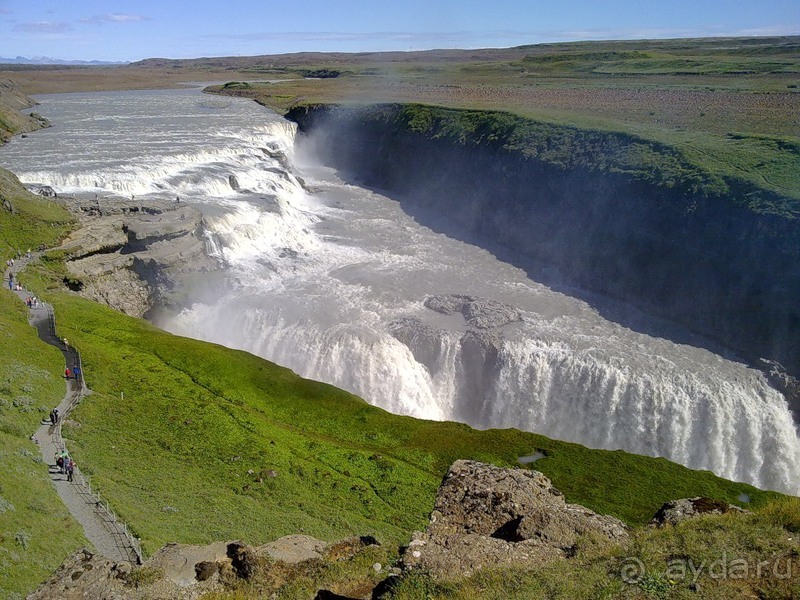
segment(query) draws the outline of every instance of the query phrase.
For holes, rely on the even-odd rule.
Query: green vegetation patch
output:
[[[506,466],[518,466],[517,459],[540,450],[546,457],[535,463],[570,500],[633,523],[645,523],[665,500],[702,494],[736,503],[741,492],[751,496],[753,506],[777,496],[660,459],[596,450],[516,430],[478,431],[459,423],[426,421],[393,415],[329,385],[302,379],[292,372],[244,352],[176,336],[71,294],[51,294],[62,331],[81,350],[88,384],[94,391],[71,417],[80,425],[65,429],[73,454],[98,488],[142,540],[148,553],[170,540],[197,544],[239,537],[255,544],[300,531],[327,540],[370,534],[382,541],[404,543],[412,530],[424,528],[441,478],[455,459],[469,458]],[[33,282],[42,288],[50,274],[41,266]]]
[[[48,199],[31,194],[22,186],[16,176],[7,170],[0,169],[0,257],[4,261],[12,257],[16,258],[17,251],[24,253],[29,249],[37,249],[40,245],[51,246],[64,236],[74,223],[71,215],[62,207]]]
[[[577,600],[602,598],[627,599],[688,599],[701,598],[724,600],[752,598],[800,598],[800,540],[783,526],[784,521],[773,522],[767,515],[773,508],[768,506],[764,512],[745,516],[734,515],[706,516],[661,529],[642,528],[634,531],[629,545],[616,546],[598,538],[584,537],[576,544],[575,556],[568,560],[556,561],[528,571],[517,569],[489,569],[458,582],[443,583],[434,581],[423,573],[400,578],[388,597],[397,600],[465,600],[476,598],[501,600],[538,598]],[[793,498],[790,508],[783,502],[784,517],[796,520],[800,512],[800,500]]]
[[[0,379],[0,463],[2,470],[0,481],[0,598],[23,597],[60,565],[69,553],[88,544],[79,525],[73,520],[58,496],[48,476],[48,468],[41,460],[39,449],[29,438],[49,412],[64,396],[65,388],[62,376],[63,360],[59,351],[39,340],[35,330],[27,323],[27,308],[7,289],[0,291],[0,360],[4,366]]]

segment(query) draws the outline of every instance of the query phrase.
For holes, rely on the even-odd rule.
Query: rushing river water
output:
[[[294,125],[250,101],[207,96],[193,90],[51,95],[41,97],[37,110],[55,125],[0,147],[0,165],[17,173],[23,182],[49,185],[63,193],[131,196],[179,197],[203,210],[213,251],[223,265],[227,283],[211,296],[194,295],[194,302],[177,317],[158,323],[167,330],[247,350],[288,367],[304,376],[330,382],[391,411],[423,418],[461,420],[478,427],[515,427],[592,446],[659,456],[763,487],[800,494],[800,440],[784,398],[757,371],[705,349],[633,331],[603,318],[591,304],[552,290],[480,248],[431,231],[405,214],[396,200],[340,181],[297,142]]]

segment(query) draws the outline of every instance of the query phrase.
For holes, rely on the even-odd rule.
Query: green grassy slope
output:
[[[4,365],[0,379],[0,464],[2,468],[0,479],[0,598],[21,598],[53,571],[70,552],[88,544],[79,525],[72,519],[53,488],[39,454],[39,449],[29,438],[52,408],[60,402],[65,392],[64,382],[60,375],[64,370],[60,351],[40,341],[35,330],[27,323],[27,308],[6,288],[0,291],[0,364]],[[7,172],[0,171],[0,196],[9,199],[17,213],[13,214],[0,206],[0,245],[3,264],[10,255],[10,249],[54,243],[63,231],[63,223],[70,220],[66,211],[24,192]]]
[[[24,253],[29,249],[36,249],[43,244],[47,246],[55,244],[72,226],[73,220],[69,213],[59,205],[45,198],[36,196],[26,191],[14,174],[4,169],[0,169],[0,256],[3,266],[8,258],[15,258],[17,251]]]
[[[62,331],[82,350],[88,384],[95,391],[73,415],[79,426],[65,430],[78,461],[120,514],[142,538],[149,553],[166,541],[202,542],[237,537],[256,543],[299,531],[331,540],[352,534],[372,534],[381,539],[402,543],[413,529],[424,528],[441,477],[454,459],[472,458],[506,466],[516,465],[519,457],[540,449],[548,456],[536,463],[571,500],[634,523],[645,523],[663,501],[679,497],[705,495],[736,502],[740,493],[751,494],[754,506],[776,496],[666,461],[619,452],[599,451],[515,430],[477,431],[463,424],[431,422],[392,415],[334,387],[303,379],[284,369],[249,354],[165,333],[148,324],[71,295],[51,293]]]
[[[471,458],[506,466],[515,466],[518,457],[539,450],[547,456],[534,465],[551,477],[568,499],[617,516],[632,524],[645,523],[662,502],[679,497],[705,495],[733,502],[745,492],[757,507],[778,496],[658,459],[590,449],[515,430],[478,431],[461,424],[423,421],[389,414],[331,386],[298,378],[294,373],[243,352],[167,334],[144,322],[63,292],[63,265],[57,253],[22,275],[23,282],[45,293],[56,307],[60,331],[81,349],[88,383],[95,391],[77,408],[64,432],[81,467],[142,539],[148,553],[168,541],[199,543],[236,537],[259,543],[286,534],[302,532],[331,540],[354,534],[372,534],[385,542],[404,543],[412,530],[424,528],[441,477],[454,459]],[[0,587],[22,593],[35,586],[69,551],[85,541],[58,501],[27,437],[63,391],[58,352],[38,342],[19,302],[5,291],[2,297],[0,354],[11,369],[3,391],[1,447],[8,474],[0,484],[0,583]],[[18,245],[52,244],[69,226],[69,216],[55,205],[24,193],[5,175],[3,191],[17,213],[1,211],[0,243],[7,253]]]

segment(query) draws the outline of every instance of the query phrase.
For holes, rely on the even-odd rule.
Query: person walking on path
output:
[[[70,350],[68,341],[66,337],[63,339],[63,343],[66,351],[69,352]]]
[[[66,379],[70,379],[72,376],[72,374],[68,366],[65,370],[65,377]]]
[[[72,371],[73,375],[76,380],[80,381],[81,377],[81,370],[79,366],[75,365]]]
[[[67,480],[68,482],[72,482],[75,468],[75,461],[70,458],[69,460],[68,458],[67,469]]]
[[[65,475],[66,471],[67,465],[70,459],[68,453],[65,448],[60,454],[61,462],[61,466],[60,473]]]

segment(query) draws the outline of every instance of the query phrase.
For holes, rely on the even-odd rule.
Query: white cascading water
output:
[[[784,397],[768,385],[761,373],[699,346],[669,342],[670,324],[659,323],[665,334],[656,338],[605,319],[592,304],[549,289],[484,250],[443,236],[415,223],[392,199],[342,182],[331,172],[295,150],[295,127],[251,102],[235,99],[210,101],[196,90],[48,96],[37,110],[57,125],[0,148],[0,165],[15,171],[22,180],[77,194],[179,196],[204,211],[210,251],[221,260],[228,283],[212,296],[199,297],[176,318],[159,324],[172,331],[244,349],[289,367],[300,374],[345,388],[390,411],[424,418],[461,420],[478,427],[516,427],[599,448],[620,449],[669,459],[771,489],[800,494],[800,439]],[[486,309],[489,320],[471,319]]]

